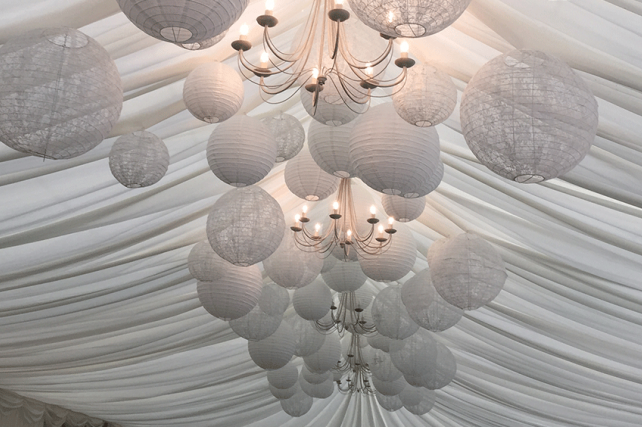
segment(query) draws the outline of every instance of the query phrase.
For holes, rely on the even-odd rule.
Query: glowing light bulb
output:
[[[369,77],[372,77],[374,72],[373,68],[372,67],[371,63],[367,63],[366,65],[365,72]]]
[[[262,68],[267,68],[269,57],[268,53],[264,51],[264,53],[263,51],[260,57],[261,67]]]
[[[248,25],[244,23],[240,28],[240,35],[243,36],[247,36],[249,33],[249,27]]]
[[[305,205],[302,207],[302,211],[304,214],[308,212],[308,208],[307,205]]]
[[[343,4],[343,0],[335,0],[335,4],[337,5],[341,5]]]
[[[382,235],[384,231],[384,227],[383,225],[379,225],[378,230],[380,235]]]
[[[352,234],[352,232],[349,228],[346,233],[348,241],[349,239],[350,241]]]
[[[267,0],[266,3],[266,11],[272,11],[274,8],[274,0]]]
[[[407,41],[403,41],[400,46],[400,49],[401,53],[408,53],[409,49],[409,43],[408,45]]]
[[[320,232],[321,228],[321,224],[320,223],[316,223],[318,224],[315,224],[315,230],[317,233]]]
[[[370,213],[374,218],[374,216],[376,213],[376,209],[375,205],[372,205],[370,208]]]
[[[318,68],[314,68],[312,72],[312,84],[316,84],[317,83],[317,79],[319,75],[319,71]]]
[[[394,19],[394,13],[391,11],[389,11],[388,15],[388,19],[389,23],[392,23]]]
[[[336,200],[333,204],[333,208],[334,210],[338,210],[339,208],[339,204]]]
[[[393,217],[389,217],[388,219],[389,229],[392,229],[394,224],[394,219]]]
[[[295,217],[295,221],[296,223],[300,222],[301,216],[298,214],[296,214]]]

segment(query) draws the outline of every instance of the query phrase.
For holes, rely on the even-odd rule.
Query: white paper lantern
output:
[[[382,204],[386,215],[393,217],[397,222],[409,222],[417,218],[421,215],[425,208],[426,201],[425,197],[411,198],[405,198],[399,196],[383,194],[382,197]]]
[[[288,364],[283,367],[279,369],[273,370],[267,372],[267,378],[270,385],[278,389],[282,389],[283,390],[291,388],[297,384],[299,375],[297,368],[293,364]]]
[[[167,171],[170,161],[169,152],[164,142],[157,136],[150,132],[142,131],[122,136],[115,141],[109,155],[109,166],[114,177],[124,186],[130,188],[138,188],[150,186],[161,180]]]
[[[388,354],[382,350],[377,349],[373,349],[371,360],[369,362],[369,368],[371,371],[373,376],[382,381],[395,381],[404,374],[395,367],[389,354]]]
[[[443,30],[454,22],[470,4],[471,0],[415,0],[411,2],[404,1],[370,0],[348,0],[351,8],[362,22],[379,32],[392,37],[401,37],[410,38],[425,37]]]
[[[302,150],[305,140],[305,131],[298,119],[288,114],[281,113],[273,117],[261,120],[271,131],[277,143],[277,153],[276,162],[278,163],[289,160],[296,156]]]
[[[147,34],[160,40],[175,43],[194,43],[210,39],[226,31],[241,15],[249,3],[249,0],[220,0],[209,2],[198,0],[117,0],[122,11],[134,25]]]
[[[295,395],[288,399],[281,400],[280,402],[283,410],[289,415],[293,417],[300,417],[306,414],[310,410],[313,403],[313,398],[300,390]]]
[[[324,259],[323,268],[322,266],[321,274],[322,274],[331,270],[335,266],[338,261],[338,259],[332,256],[326,256]]]
[[[330,290],[326,284],[321,280],[317,279],[310,284],[302,288],[297,289],[294,293],[292,299],[294,308],[297,314],[304,319],[312,321],[320,320],[327,315],[332,304],[332,295]]]
[[[540,182],[563,175],[579,164],[588,152],[595,137],[598,123],[598,105],[588,86],[570,67],[560,60],[542,52],[526,49],[513,51],[495,58],[482,67],[471,80],[463,94],[461,105],[461,121],[463,134],[468,145],[480,162],[497,174],[520,183]]]
[[[247,315],[229,321],[229,325],[236,334],[249,341],[259,341],[267,338],[276,332],[282,320],[282,316],[278,316],[269,315],[263,312],[257,304]]]
[[[299,380],[301,388],[305,393],[312,397],[324,399],[329,397],[333,394],[334,390],[334,383],[331,376],[328,371],[328,379],[320,384],[314,384],[307,382],[302,376]]]
[[[301,250],[296,244],[293,232],[287,227],[284,236],[279,247],[271,256],[264,260],[263,264],[266,274],[277,284],[285,288],[292,289],[303,287],[309,284],[320,274],[323,264],[323,260],[322,256],[315,252]]]
[[[101,45],[81,32],[71,28],[50,28],[33,30],[10,39],[0,47],[0,141],[18,151],[43,158],[58,159],[67,159],[79,156],[94,148],[106,138],[120,116],[123,100],[123,93],[120,75],[113,60]]]
[[[191,43],[174,43],[178,46],[183,48],[187,50],[204,50],[214,46],[224,38],[227,33],[227,30],[222,33],[216,36],[202,41]]]
[[[381,334],[377,333],[378,334],[368,336],[367,340],[368,340],[369,345],[375,349],[379,349],[385,352],[389,352],[391,343],[398,340],[392,339]]]
[[[433,286],[429,270],[425,269],[404,283],[402,287],[401,294],[402,300],[410,317],[421,327],[427,330],[436,332],[445,330],[453,326],[460,320],[463,315],[463,310],[450,304],[442,298]]]
[[[221,181],[236,187],[243,187],[257,183],[267,175],[274,165],[277,152],[277,144],[270,130],[260,120],[244,115],[238,115],[217,126],[209,138],[207,149],[207,160],[212,171]]]
[[[261,369],[272,370],[279,369],[285,366],[293,357],[295,348],[295,344],[290,325],[286,322],[281,322],[277,330],[267,338],[259,341],[248,341],[248,350],[251,358]]]
[[[403,376],[393,381],[382,381],[375,377],[371,378],[372,383],[378,392],[385,396],[397,396],[408,386]]]
[[[349,144],[349,153],[351,164],[358,177],[368,186],[379,192],[413,198],[424,196],[434,189],[434,175],[439,166],[440,146],[437,131],[433,128],[420,128],[409,124],[397,115],[391,103],[384,103],[372,108],[358,119],[351,132]]]
[[[437,351],[436,342],[430,333],[420,329],[418,332],[402,341],[400,345],[393,347],[390,352],[391,359],[396,368],[400,370],[406,377],[419,377],[424,375],[436,358]]]
[[[337,365],[341,355],[341,346],[338,334],[335,332],[327,335],[321,348],[315,353],[309,356],[303,358],[306,365],[310,371],[320,373],[328,371]]]
[[[359,263],[365,275],[373,280],[383,282],[388,282],[400,280],[410,272],[415,263],[417,256],[417,247],[412,233],[408,227],[403,224],[396,224],[397,233],[393,234],[391,242],[381,254],[374,256],[365,256],[359,259]]]
[[[338,262],[333,269],[328,272],[322,274],[322,277],[327,286],[337,292],[353,292],[358,289],[366,282],[367,278],[358,263],[344,262]]]
[[[232,117],[240,108],[243,102],[244,94],[244,87],[240,76],[234,69],[227,65],[219,62],[213,62],[201,65],[190,72],[185,82],[183,90],[183,99],[187,108],[193,116],[202,121],[209,123],[220,123]]]
[[[203,241],[196,244],[191,250],[188,256],[188,267],[191,274],[195,279],[202,281],[214,281],[224,276],[227,268],[230,264],[215,253],[208,241]]]
[[[389,286],[379,292],[372,304],[372,314],[378,333],[394,340],[402,340],[411,336],[419,329],[418,325],[411,319],[404,306],[401,299],[401,290],[400,286]]]
[[[311,121],[308,132],[308,146],[312,157],[319,167],[328,173],[341,178],[350,178],[356,176],[350,165],[349,154],[349,140],[350,134],[354,121],[341,126],[329,126],[315,121]]]
[[[343,96],[337,89],[335,84],[329,79],[324,86],[323,90],[319,94],[317,105],[314,106],[313,94],[304,89],[300,91],[301,102],[308,114],[317,121],[325,125],[332,126],[341,126],[354,120],[360,114],[367,110],[367,104],[360,104],[353,102],[344,92]]]
[[[354,292],[353,303],[354,308],[364,310],[368,308],[372,302],[374,298],[378,292],[378,290],[368,283],[366,283]]]
[[[416,387],[422,387],[430,390],[434,390],[442,388],[452,382],[455,377],[457,370],[456,360],[448,348],[439,342],[435,341],[436,351],[430,351],[426,354],[421,354],[422,358],[422,365],[424,369],[422,375],[404,374],[404,377],[409,384]],[[410,356],[411,359],[416,356]]]
[[[295,314],[286,319],[292,329],[293,338],[295,343],[295,356],[302,357],[310,356],[320,350],[325,340],[325,335],[317,330],[310,321],[306,320]]]
[[[434,391],[412,386],[408,386],[400,393],[399,398],[405,408],[412,413],[416,415],[422,415],[430,411],[434,405],[436,398],[435,392]]]
[[[322,373],[311,372],[304,364],[301,371],[302,378],[307,382],[311,384],[320,384],[329,380],[333,380],[333,375],[331,371],[327,371]]]
[[[257,266],[245,267],[238,267],[230,264],[226,269],[225,274],[220,278],[216,280],[208,282],[199,281],[197,284],[197,290],[199,299],[202,305],[210,314],[223,320],[229,320],[236,319],[245,315],[251,311],[257,304],[262,291],[262,279],[260,270]]]
[[[423,127],[435,126],[448,118],[455,109],[457,102],[457,88],[447,74],[427,64],[418,64],[408,70],[407,79],[402,89],[397,92],[392,96],[395,109],[399,116],[412,125]]]
[[[264,284],[258,304],[263,312],[269,315],[276,316],[282,316],[288,307],[290,302],[290,294],[282,287],[272,283]]]
[[[240,266],[249,266],[264,260],[272,254],[278,247],[283,237],[285,223],[283,213],[279,204],[273,197],[256,185],[232,190],[220,197],[214,205],[208,216],[206,230],[209,241],[214,251],[224,259],[233,264]]]
[[[402,408],[403,404],[398,396],[386,396],[377,391],[375,394],[377,401],[382,408],[390,412],[396,411]]]
[[[434,287],[442,298],[451,304],[464,310],[474,310],[492,301],[499,293],[503,287],[507,276],[502,258],[493,246],[477,235],[465,233],[449,239],[438,245],[429,258],[430,273]]]
[[[324,199],[336,192],[340,181],[339,179],[323,171],[313,160],[308,150],[304,148],[296,157],[288,161],[285,168],[284,175],[285,182],[289,190],[299,198],[310,201],[316,201]]]
[[[280,400],[290,399],[289,398],[302,391],[301,390],[298,380],[298,371],[295,380],[295,384],[289,388],[285,389],[276,388],[271,384],[269,385],[269,389],[273,396]],[[271,370],[267,373],[272,372]]]

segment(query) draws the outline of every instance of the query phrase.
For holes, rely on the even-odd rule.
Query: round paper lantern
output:
[[[284,173],[285,182],[289,190],[299,198],[310,201],[316,201],[324,199],[336,192],[339,184],[339,179],[325,172],[315,163],[307,149],[303,149],[296,157],[287,162]]]
[[[295,238],[292,231],[286,228],[285,234],[278,249],[268,258],[263,263],[266,274],[277,284],[285,288],[292,289],[303,287],[309,284],[320,274],[323,264],[323,258],[316,252],[302,250],[297,247],[295,242]]]
[[[271,384],[269,385],[269,389],[273,396],[278,399],[281,400],[289,399],[299,392],[302,392],[298,380],[298,372],[295,380],[295,384],[289,388],[285,389],[276,388]],[[271,370],[267,373],[272,372]]]
[[[366,282],[367,278],[358,263],[342,262],[338,262],[333,269],[321,275],[325,283],[332,289],[337,292],[353,292],[358,289]]]
[[[452,382],[455,377],[457,369],[456,360],[448,348],[435,340],[436,351],[430,351],[426,354],[419,355],[422,357],[422,365],[424,369],[422,375],[404,374],[404,377],[409,384],[416,387],[422,387],[430,390],[434,390],[442,388]],[[413,355],[411,359],[418,357]]]
[[[417,255],[417,247],[412,233],[408,227],[402,224],[396,224],[397,233],[393,234],[391,242],[381,254],[374,256],[365,256],[359,259],[359,263],[363,272],[367,276],[373,280],[383,282],[388,282],[400,280],[410,272],[415,263]]]
[[[324,258],[323,268],[322,266],[321,274],[322,274],[331,270],[335,266],[338,261],[339,260],[335,257],[331,256],[328,256]]]
[[[317,121],[325,125],[332,126],[341,126],[353,120],[367,109],[367,104],[359,104],[354,102],[345,94],[341,94],[337,89],[335,84],[329,79],[323,87],[323,90],[319,94],[317,105],[314,106],[313,94],[304,89],[300,91],[301,102],[308,114]]]
[[[243,187],[257,183],[267,175],[274,165],[277,151],[277,144],[269,129],[260,120],[244,115],[236,116],[217,126],[209,138],[207,149],[207,160],[212,171],[221,181],[236,187]]]
[[[336,366],[341,356],[341,346],[339,337],[337,333],[332,333],[327,335],[326,336],[323,345],[317,352],[309,356],[303,358],[306,365],[311,372],[321,373],[329,370]]]
[[[293,338],[295,342],[295,356],[302,357],[310,356],[320,350],[325,340],[325,335],[317,330],[310,321],[306,320],[295,314],[287,318],[287,321],[292,328]]]
[[[368,283],[366,283],[355,291],[353,299],[354,309],[359,308],[363,310],[367,309],[370,305],[378,292],[373,286]]]
[[[300,390],[295,395],[288,399],[281,400],[280,402],[283,410],[289,415],[293,417],[300,417],[306,414],[310,410],[313,403],[313,398]]]
[[[342,262],[355,262],[359,260],[357,252],[356,247],[344,246],[343,248],[340,246],[335,246],[331,252],[331,257],[332,257]]]
[[[452,238],[448,239],[434,249],[428,259],[432,281],[435,288],[441,297],[451,304],[464,310],[474,310],[492,301],[499,293],[503,287],[507,276],[502,258],[493,246],[477,235],[465,233]]]
[[[201,65],[190,72],[185,82],[183,90],[183,99],[190,113],[199,120],[209,123],[217,123],[225,121],[234,115],[240,108],[243,102],[244,94],[244,89],[242,81],[238,73],[232,68],[225,64],[218,62],[214,62]]]
[[[472,78],[463,94],[460,108],[462,131],[468,145],[480,162],[498,175],[520,183],[539,182],[561,176],[578,165],[588,152],[595,137],[598,123],[598,105],[588,86],[570,67],[560,60],[542,52],[524,49],[512,51],[488,62]]]
[[[168,169],[170,158],[168,150],[164,142],[157,136],[150,132],[142,131],[122,136],[115,141],[109,155],[109,166],[114,177],[124,186],[130,188],[139,188],[153,185],[162,179]]]
[[[395,396],[400,394],[407,386],[407,384],[403,376],[393,381],[382,381],[375,377],[371,378],[372,383],[378,392],[385,396]]]
[[[334,390],[334,383],[331,376],[328,371],[328,379],[320,384],[312,384],[308,382],[302,377],[299,380],[301,388],[305,393],[312,397],[324,399],[329,397],[333,394]]]
[[[212,38],[197,42],[191,43],[174,43],[178,46],[183,48],[187,50],[204,50],[209,48],[215,45],[223,39],[227,33],[227,30],[222,33]]]
[[[264,260],[272,254],[278,247],[283,237],[285,223],[283,213],[280,206],[276,200],[257,185],[232,190],[220,197],[214,205],[208,216],[206,228],[208,239],[214,251],[221,257],[231,263],[240,266],[249,266]]]
[[[391,359],[396,368],[402,372],[406,378],[413,377],[421,377],[428,374],[429,370],[435,369],[434,365],[436,361],[438,351],[436,342],[429,332],[422,330],[412,336],[403,340],[403,345],[390,351]]]
[[[379,292],[372,304],[372,316],[377,329],[378,333],[394,340],[401,340],[411,336],[419,329],[418,325],[411,319],[404,306],[401,300],[401,288],[398,286],[389,286]]]
[[[403,404],[398,396],[386,396],[377,391],[375,394],[377,401],[382,408],[390,412],[396,411],[402,408]]]
[[[292,299],[294,308],[297,314],[304,319],[312,321],[320,320],[327,315],[332,304],[332,295],[330,290],[322,280],[318,279],[310,284],[302,288],[297,289],[294,293]]]
[[[227,268],[230,264],[215,253],[208,241],[203,241],[198,243],[193,247],[188,256],[188,267],[191,274],[195,279],[202,281],[212,281],[217,280],[224,276]]]
[[[395,367],[389,354],[388,354],[382,350],[374,349],[371,360],[369,363],[369,367],[373,376],[382,381],[393,381],[401,377],[404,374]]]
[[[315,121],[311,121],[308,132],[308,146],[312,157],[319,167],[328,173],[341,178],[350,178],[356,176],[350,165],[349,154],[349,138],[354,122],[349,123],[341,126],[329,126]]]
[[[259,341],[265,339],[273,334],[278,328],[282,320],[282,316],[275,316],[269,315],[263,312],[257,304],[247,315],[229,321],[229,325],[236,334],[249,341]]]
[[[413,199],[390,195],[383,194],[382,199],[382,204],[385,211],[386,215],[393,217],[397,222],[409,222],[417,218],[421,215],[425,208],[426,201],[425,197],[411,198]]]
[[[460,308],[454,306],[443,299],[433,286],[429,270],[425,269],[410,279],[402,286],[401,295],[402,300],[410,317],[421,327],[427,330],[436,332],[445,330],[453,326],[461,319],[463,312]]]
[[[269,315],[276,316],[282,316],[288,307],[290,302],[290,297],[288,292],[282,287],[272,283],[264,284],[258,304],[262,311]]]
[[[397,115],[391,103],[384,103],[372,108],[358,119],[351,132],[349,143],[349,153],[351,164],[358,177],[368,186],[379,192],[411,198],[424,196],[434,189],[434,175],[439,166],[440,154],[439,136],[434,128],[420,128],[409,124]]]
[[[134,25],[147,34],[160,40],[175,43],[194,43],[210,39],[226,31],[241,15],[249,3],[249,0],[219,0],[211,2],[206,2],[199,0],[117,0],[121,10]]]
[[[436,398],[435,392],[431,390],[427,390],[419,387],[408,386],[399,394],[399,398],[405,408],[412,413],[416,415],[422,415],[430,411],[434,405]]]
[[[288,114],[282,114],[261,120],[271,131],[277,143],[277,153],[276,162],[279,163],[291,159],[297,155],[303,147],[305,140],[305,131],[298,119]]]
[[[392,96],[394,107],[399,116],[412,125],[423,127],[435,126],[448,118],[455,109],[457,102],[457,88],[447,74],[427,64],[419,64],[407,70],[407,79],[404,87]]]
[[[381,334],[377,333],[377,334],[369,336],[367,338],[369,345],[375,349],[379,349],[387,353],[390,351],[390,346],[392,342],[397,341],[387,337]]]
[[[302,378],[307,382],[311,384],[320,384],[328,380],[333,380],[333,375],[331,371],[327,371],[323,373],[317,373],[311,372],[304,364],[301,371]]]
[[[470,4],[471,0],[418,0],[411,2],[392,2],[385,0],[349,0],[350,7],[361,21],[373,29],[388,36],[411,38],[425,37],[443,30],[454,22]]]
[[[279,369],[273,370],[267,372],[267,378],[270,385],[278,389],[287,389],[291,388],[297,384],[299,375],[297,368],[293,364],[288,364],[283,367]]]
[[[279,369],[285,366],[293,357],[295,348],[295,342],[292,334],[292,330],[287,322],[281,322],[277,330],[267,338],[259,341],[248,341],[248,350],[251,358],[261,369],[272,370]]]
[[[223,320],[231,320],[239,318],[247,314],[257,305],[262,289],[262,279],[260,269],[256,266],[246,268],[229,265],[226,269],[225,274],[220,278],[216,280],[208,282],[198,281],[197,286],[198,297],[203,307],[212,315]]]
[[[115,64],[105,49],[93,39],[73,28],[50,28],[30,31],[10,39],[0,47],[0,112],[0,141],[15,150],[39,157],[53,159],[67,159],[79,156],[94,148],[106,138],[120,116],[123,100],[123,93],[120,75]]]

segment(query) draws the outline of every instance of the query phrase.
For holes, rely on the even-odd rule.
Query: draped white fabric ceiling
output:
[[[238,23],[249,22],[264,10],[263,1],[254,1],[223,42],[205,52],[190,52],[149,37],[133,26],[119,10],[115,0],[0,0],[0,43],[31,28],[59,25],[73,26],[96,38],[113,56],[122,75],[126,102],[114,135],[145,128],[165,139],[172,158],[167,176],[153,187],[128,191],[111,176],[107,159],[113,137],[82,157],[66,161],[44,161],[0,147],[0,388],[126,426],[554,426],[638,426],[642,424],[642,149],[642,8],[635,0],[475,0],[455,25],[432,37],[410,41],[411,53],[451,74],[461,91],[480,66],[493,57],[514,48],[536,48],[563,58],[586,79],[599,101],[600,119],[598,135],[588,157],[566,177],[541,184],[519,185],[495,176],[476,161],[461,136],[458,112],[438,128],[446,171],[442,185],[428,197],[428,208],[412,226],[421,251],[415,272],[425,268],[425,251],[433,240],[466,230],[478,233],[496,246],[506,262],[509,277],[502,293],[489,306],[466,314],[460,323],[440,336],[457,357],[459,368],[455,382],[438,392],[436,407],[421,418],[402,410],[391,414],[379,408],[374,399],[336,395],[326,400],[316,400],[311,411],[301,419],[290,419],[269,392],[265,373],[250,362],[246,342],[201,307],[185,262],[191,245],[204,238],[204,223],[210,205],[229,188],[210,173],[205,157],[205,143],[213,128],[191,117],[182,103],[182,86],[187,73],[200,63],[217,59],[236,66],[229,42],[236,37]],[[291,38],[294,26],[302,22],[310,4],[308,0],[277,1],[275,13],[281,21],[275,32]],[[303,120],[309,120],[298,101],[274,107],[262,103],[255,86],[247,83],[243,112],[257,116],[281,109]],[[285,188],[281,164],[260,184],[280,202],[286,213],[302,204]],[[257,42],[261,31],[255,27],[249,37]]]

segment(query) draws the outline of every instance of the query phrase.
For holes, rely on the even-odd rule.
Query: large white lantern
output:
[[[394,227],[398,230],[392,237],[391,241],[384,251],[380,254],[376,256],[365,256],[359,259],[359,263],[365,275],[373,280],[383,282],[388,282],[400,280],[410,272],[415,263],[417,255],[417,249],[415,241],[411,231],[405,224],[398,224]]]
[[[397,92],[392,96],[395,109],[401,118],[413,125],[421,127],[435,126],[448,118],[455,109],[457,102],[457,88],[447,74],[427,64],[418,64],[407,70],[407,79],[402,89]]]
[[[257,183],[267,175],[274,165],[277,152],[277,144],[270,130],[260,120],[244,115],[238,115],[217,126],[209,138],[206,154],[209,165],[213,173],[222,181],[236,187],[243,187]]]
[[[324,342],[320,349],[315,353],[309,356],[303,358],[306,365],[310,371],[320,373],[328,371],[334,367],[335,367],[341,356],[341,343],[337,332],[326,335]]]
[[[391,103],[384,103],[372,108],[358,119],[351,132],[349,147],[351,165],[359,178],[370,187],[379,192],[413,198],[424,196],[434,189],[434,176],[440,162],[440,146],[438,133],[433,127],[422,128],[411,125],[399,117]]]
[[[232,190],[222,196],[217,200],[209,214],[206,227],[208,239],[214,251],[221,257],[231,263],[240,266],[247,266],[255,264],[269,257],[278,247],[283,237],[285,225],[283,213],[279,204],[273,197],[256,185]]]
[[[276,162],[278,163],[289,160],[296,156],[302,150],[305,140],[305,131],[298,119],[288,114],[281,113],[275,116],[261,120],[271,131],[277,143],[277,153]]]
[[[241,15],[249,3],[249,0],[220,0],[214,1],[190,0],[117,0],[122,11],[134,25],[147,34],[160,40],[175,43],[195,43],[210,39],[226,31]]]
[[[269,383],[274,387],[280,389],[289,389],[297,384],[299,375],[297,368],[293,364],[288,364],[283,367],[276,370],[272,370],[267,372],[267,378]]]
[[[282,320],[281,316],[268,315],[262,311],[260,307],[257,305],[247,314],[239,318],[229,321],[230,328],[241,337],[249,341],[260,341],[272,335],[278,328]]]
[[[389,354],[388,354],[382,350],[374,349],[372,355],[369,365],[372,375],[382,381],[395,381],[404,374],[395,367]]]
[[[408,383],[416,387],[422,387],[430,390],[434,390],[442,388],[452,382],[455,377],[457,370],[457,366],[456,361],[453,355],[447,347],[439,342],[435,340],[436,351],[431,351],[420,356],[429,358],[423,360],[423,368],[422,375],[405,374],[404,377]]]
[[[563,175],[578,165],[588,152],[595,137],[598,123],[598,105],[588,86],[570,67],[560,60],[542,52],[524,49],[512,51],[491,60],[480,69],[470,81],[462,96],[461,109],[462,131],[468,145],[480,162],[497,174],[520,183],[540,182]]]
[[[50,28],[33,30],[10,39],[0,47],[0,141],[18,151],[43,158],[56,159],[67,159],[79,156],[94,148],[106,138],[120,116],[123,100],[122,83],[116,65],[107,52],[98,42],[79,31],[71,28]]]
[[[313,403],[313,398],[300,390],[295,395],[288,399],[285,399],[280,401],[282,409],[289,415],[293,417],[300,417],[306,414],[310,410]]]
[[[350,164],[349,155],[349,139],[351,130],[354,124],[354,121],[341,126],[329,126],[315,121],[311,121],[308,131],[308,142],[309,150],[315,162],[326,172],[340,178],[350,178],[356,176]]]
[[[278,249],[263,262],[264,268],[267,275],[277,284],[285,288],[292,289],[303,287],[311,283],[320,274],[323,264],[323,258],[316,252],[302,250],[297,247],[295,241],[292,231],[286,228],[285,234]]]
[[[325,340],[325,335],[317,330],[310,321],[304,319],[295,314],[286,319],[292,329],[293,338],[295,342],[295,356],[302,357],[310,356],[320,350]]]
[[[201,65],[193,70],[186,79],[183,90],[183,99],[187,108],[194,117],[208,123],[220,123],[232,117],[240,108],[243,102],[244,94],[244,89],[242,81],[238,73],[228,65],[218,62],[214,62]]]
[[[502,258],[493,246],[476,234],[464,233],[452,238],[433,243],[429,252],[428,261],[433,285],[441,297],[451,304],[464,310],[474,310],[492,301],[499,293],[503,287],[507,276]]]
[[[369,345],[375,349],[379,349],[387,353],[390,351],[391,344],[398,340],[389,338],[381,334],[378,333],[373,335],[368,336],[367,340]]]
[[[327,286],[337,292],[353,292],[360,288],[365,283],[367,279],[360,266],[358,263],[348,262],[338,262],[333,269],[328,272],[322,274],[322,277]]]
[[[400,393],[399,398],[405,408],[414,415],[422,415],[430,411],[434,405],[436,399],[436,395],[434,391],[423,388],[408,386]]]
[[[230,264],[215,253],[208,241],[201,241],[193,247],[188,256],[188,267],[191,274],[195,279],[202,281],[214,281],[224,276],[227,268]]]
[[[283,389],[275,387],[271,384],[269,385],[269,389],[272,395],[276,398],[280,400],[288,399],[290,398],[299,392],[302,392],[298,380],[298,371],[297,374],[294,385],[288,388]],[[267,373],[272,372],[271,370]]]
[[[130,188],[138,188],[150,186],[161,180],[167,171],[170,161],[169,152],[164,142],[157,136],[150,132],[142,131],[122,136],[115,141],[109,155],[109,166],[114,177],[124,186]]]
[[[257,266],[245,267],[238,267],[230,264],[226,269],[225,274],[220,278],[216,280],[208,282],[199,281],[197,284],[197,290],[199,299],[202,305],[210,314],[223,320],[230,320],[239,318],[247,314],[257,305],[262,289],[262,278],[260,270]]]
[[[329,311],[332,304],[332,295],[330,289],[321,279],[317,279],[310,284],[302,288],[297,289],[294,293],[292,299],[294,308],[297,314],[304,319],[316,321],[322,319]]]
[[[380,393],[385,396],[397,396],[408,386],[403,376],[395,380],[391,381],[384,381],[380,380],[376,377],[371,378],[373,384],[376,390]]]
[[[299,382],[302,390],[311,397],[324,399],[329,397],[333,394],[334,390],[334,382],[329,374],[329,378],[325,381],[319,384],[315,384],[307,382],[304,377],[300,377]]]
[[[421,215],[425,208],[426,201],[425,197],[412,198],[406,198],[398,196],[384,194],[382,197],[382,205],[387,215],[392,217],[399,222],[409,222],[417,218]]]
[[[264,284],[258,304],[263,312],[269,315],[276,316],[282,316],[288,307],[290,302],[290,294],[282,287],[272,283]]]
[[[295,343],[290,325],[286,322],[281,322],[276,332],[264,339],[259,341],[248,341],[248,350],[251,358],[261,369],[272,370],[283,368],[292,358],[295,350]]]
[[[396,411],[402,408],[403,404],[399,398],[399,396],[386,396],[377,391],[376,390],[375,394],[377,401],[381,407],[390,412]]]
[[[346,94],[339,91],[333,82],[329,79],[323,87],[323,90],[319,94],[317,105],[314,105],[314,95],[306,90],[300,90],[301,102],[308,114],[317,121],[325,125],[332,126],[341,126],[355,119],[358,115],[366,110],[368,104],[361,104],[351,101]]]
[[[402,300],[410,317],[421,327],[427,330],[435,332],[443,331],[455,325],[461,318],[463,314],[463,310],[450,304],[441,297],[432,284],[431,275],[429,270],[425,269],[414,276],[403,284],[401,292]]]
[[[406,378],[421,377],[431,368],[431,364],[435,363],[437,352],[437,346],[436,342],[429,332],[421,330],[409,338],[403,340],[402,345],[397,346],[390,351],[391,359],[396,368],[402,372]]]
[[[328,380],[328,379],[333,380],[333,374],[330,370],[322,373],[311,372],[304,364],[301,371],[301,376],[306,381],[311,384],[320,384]]]
[[[401,299],[401,290],[400,286],[389,286],[379,292],[372,304],[372,316],[377,329],[378,333],[394,340],[402,340],[411,336],[418,330],[419,326],[411,319],[404,306]]]
[[[402,1],[376,0],[349,0],[349,5],[361,21],[375,30],[388,36],[410,38],[425,37],[443,30],[454,22],[470,4],[471,0],[424,0]]]
[[[285,182],[289,190],[298,197],[305,200],[312,201],[322,200],[335,193],[338,187],[340,180],[322,170],[314,161],[308,150],[304,148],[296,157],[287,162],[284,173]]]

